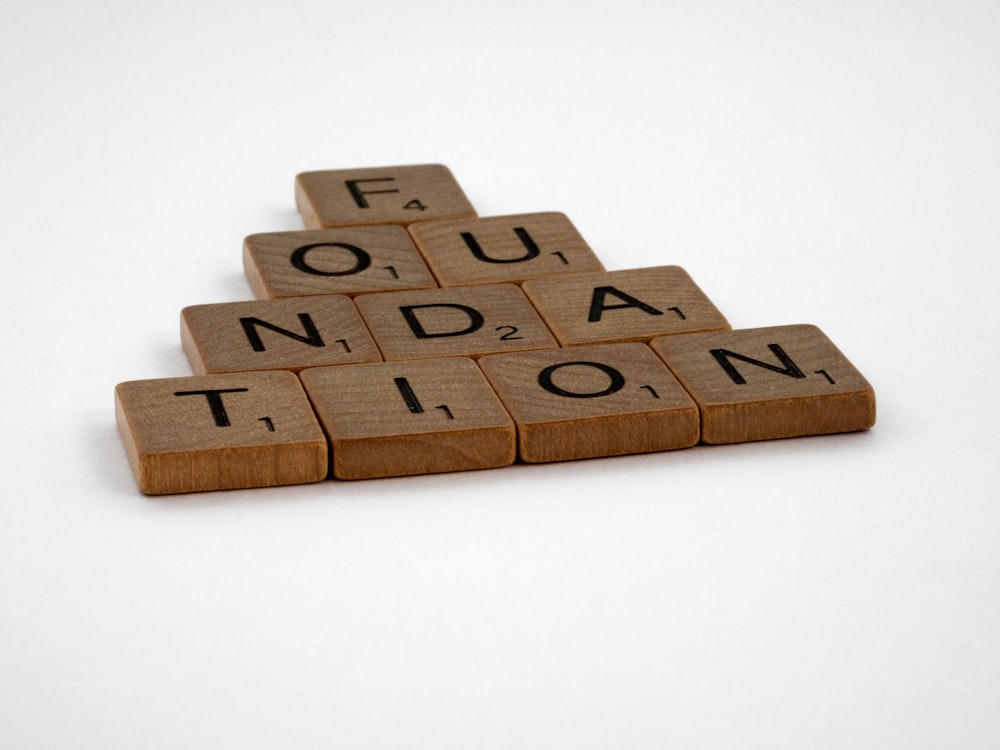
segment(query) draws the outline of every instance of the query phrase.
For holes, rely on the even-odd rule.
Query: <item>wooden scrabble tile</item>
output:
[[[562,346],[630,341],[648,341],[659,336],[730,328],[725,318],[685,271],[677,266],[656,267],[538,279],[525,282],[522,287]]]
[[[872,387],[822,331],[811,325],[783,326],[659,338],[651,343],[652,348],[660,355],[698,404],[702,417],[702,441],[718,444],[864,430],[875,424],[875,396]]]
[[[256,297],[262,299],[312,295],[345,294],[352,296],[359,293],[417,288],[432,288],[438,286],[405,228],[394,225],[375,226],[253,234],[244,239],[243,263],[247,279]]]
[[[517,285],[499,284],[429,290],[419,290],[362,295],[355,298],[355,302],[386,361],[449,356],[479,357],[483,354],[556,347],[557,343],[537,313]]]
[[[409,232],[442,287],[487,283],[520,282],[531,278],[572,273],[603,271],[604,267],[566,215],[556,212],[538,213],[419,223],[408,228]]]
[[[478,363],[517,424],[519,455],[524,462],[545,462],[651,452],[691,447],[699,440],[699,414],[694,402],[656,355],[644,343],[624,343],[486,356]]]
[[[333,476],[342,479],[359,479],[502,467],[513,463],[516,453],[514,424],[474,362],[468,358],[439,359],[312,369],[301,372],[301,378],[331,443]]]
[[[154,495],[318,482],[328,475],[328,450],[327,441],[296,375],[277,371],[131,381],[119,384],[115,389],[116,419],[140,491]]]
[[[296,203],[308,229],[377,224],[393,224],[408,225],[415,222],[436,219],[474,217],[476,213],[462,189],[448,168],[442,165],[430,164],[372,168],[314,171],[299,174],[296,179]]]
[[[279,369],[297,371],[307,367],[381,361],[381,356],[350,298],[342,295],[329,295],[200,305],[185,308],[181,314],[181,341],[193,370],[197,374]]]

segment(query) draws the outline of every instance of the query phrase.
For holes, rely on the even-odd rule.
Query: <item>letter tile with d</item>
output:
[[[479,357],[486,354],[558,347],[557,343],[537,312],[517,285],[509,284],[490,285],[368,294],[355,297],[355,303],[386,361],[452,356]]]

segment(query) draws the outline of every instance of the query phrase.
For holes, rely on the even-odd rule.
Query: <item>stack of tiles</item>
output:
[[[296,199],[307,230],[253,234],[244,243],[244,268],[256,301],[190,306],[181,312],[181,341],[195,376],[126,382],[116,387],[116,419],[140,489],[149,495],[454,471],[681,449],[701,443],[719,444],[863,430],[875,424],[873,388],[829,339],[811,324],[735,330],[688,274],[676,265],[608,272],[566,215],[550,212],[479,218],[449,169],[438,165],[305,172],[296,178]]]

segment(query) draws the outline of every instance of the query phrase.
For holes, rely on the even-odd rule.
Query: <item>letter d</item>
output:
[[[473,308],[464,305],[452,303],[435,303],[431,304],[401,306],[399,309],[417,338],[421,339],[441,337],[459,336],[471,333],[481,328],[484,323],[484,319],[481,313]],[[428,308],[451,308],[459,310],[467,315],[469,319],[469,325],[463,329],[457,330],[428,332],[415,314],[415,310]]]

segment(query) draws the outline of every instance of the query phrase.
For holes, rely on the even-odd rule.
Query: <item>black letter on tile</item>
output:
[[[325,345],[309,314],[301,312],[298,317],[302,324],[305,331],[305,335],[295,333],[254,317],[248,317],[240,318],[240,322],[254,351],[265,351],[265,346],[255,326],[260,326],[314,347],[321,347]]]
[[[317,243],[303,246],[296,249],[291,257],[291,263],[296,269],[313,275],[326,276],[344,276],[359,273],[367,269],[371,264],[371,257],[365,250],[349,244],[332,242],[334,243]],[[345,249],[355,256],[356,262],[353,268],[343,271],[321,271],[307,264],[306,255],[309,251],[318,247],[337,247]]]
[[[556,364],[545,368],[538,374],[538,383],[545,390],[556,395],[573,398],[596,398],[614,393],[622,389],[625,384],[625,378],[619,371],[612,367],[600,363],[584,361],[575,361]],[[565,390],[555,385],[552,380],[553,372],[565,366],[588,366],[597,368],[606,374],[610,380],[609,386],[602,391],[590,393],[578,393]]]
[[[805,374],[799,369],[778,344],[769,344],[768,348],[774,353],[784,367],[774,365],[723,349],[714,349],[709,351],[736,384],[745,384],[746,381],[729,360],[729,358],[735,359],[779,373],[794,378],[806,378]]]
[[[400,311],[418,339],[464,335],[478,330],[484,323],[484,319],[481,313],[473,308],[464,305],[451,303],[437,303],[431,304],[400,306]],[[470,322],[469,326],[461,330],[431,333],[427,332],[414,313],[414,310],[425,308],[453,308],[461,311],[468,315]]]
[[[394,381],[410,412],[416,414],[423,413],[424,410],[410,384],[406,377],[395,377]]]
[[[602,312],[606,310],[635,307],[650,315],[662,315],[662,312],[643,302],[611,286],[594,287],[588,322],[597,322],[601,320]],[[624,304],[604,305],[605,297],[610,294],[622,300]]]
[[[540,251],[537,245],[527,231],[521,227],[516,227],[513,231],[528,251],[523,257],[507,259],[498,259],[487,256],[471,232],[462,232],[461,236],[464,241],[474,256],[479,260],[490,263],[513,263],[525,261],[532,259],[538,256]]]
[[[174,396],[204,395],[207,399],[216,424],[218,427],[226,427],[230,426],[230,421],[227,413],[224,407],[220,394],[225,393],[247,392],[250,389],[244,388],[236,388],[232,389],[204,390],[175,392]]]
[[[358,187],[358,183],[367,182],[377,182],[394,181],[393,177],[387,177],[383,178],[374,178],[355,180],[350,180],[344,181],[347,187],[359,208],[370,208],[365,196],[371,194],[398,193],[399,189],[382,190],[364,191]]]

